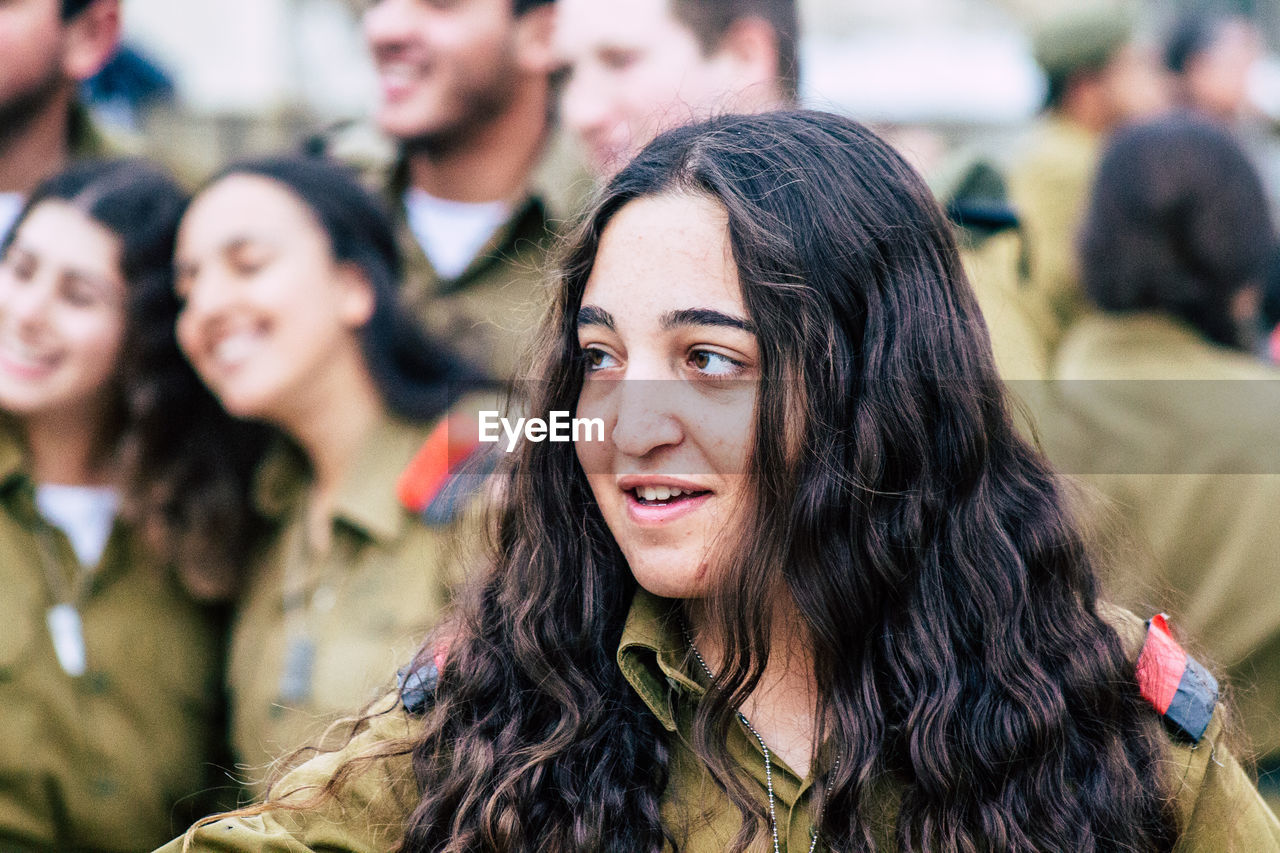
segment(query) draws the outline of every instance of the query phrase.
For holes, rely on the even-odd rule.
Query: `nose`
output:
[[[190,274],[185,283],[186,287],[185,300],[179,315],[179,325],[192,329],[220,319],[232,301],[233,289],[228,282],[222,279],[215,270],[200,270],[199,272]]]
[[[677,411],[678,381],[672,380],[628,378],[611,383],[617,386],[611,390],[614,406],[611,440],[619,453],[636,458],[642,458],[662,449],[679,445],[684,439],[683,425]]]
[[[402,44],[409,38],[411,32],[408,0],[379,0],[366,10],[363,16],[363,28],[366,41],[370,48],[375,52]]]
[[[570,131],[584,141],[589,142],[605,130],[611,110],[605,87],[584,61],[573,65],[561,94],[560,111],[562,120]]]

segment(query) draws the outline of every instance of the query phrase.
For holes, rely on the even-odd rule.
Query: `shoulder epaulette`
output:
[[[439,646],[430,659],[420,664],[417,660],[397,671],[397,687],[402,705],[409,714],[419,717],[426,712],[434,700],[435,690],[438,683],[440,669],[443,665],[447,650]]]
[[[464,417],[447,417],[436,426],[400,476],[397,486],[397,495],[402,506],[410,512],[418,515],[426,524],[445,524],[456,518],[496,463],[496,459],[480,443],[477,429]]]
[[[1187,654],[1173,638],[1165,614],[1158,614],[1147,622],[1147,634],[1137,663],[1137,678],[1141,693],[1159,712],[1168,726],[1178,734],[1198,743],[1208,727],[1219,693],[1218,682],[1201,664]]]

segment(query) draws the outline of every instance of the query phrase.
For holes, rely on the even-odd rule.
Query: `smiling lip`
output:
[[[378,68],[378,77],[383,96],[386,100],[397,100],[402,99],[413,92],[420,82],[426,75],[426,70],[422,65],[399,60],[389,60],[380,64]]]
[[[643,526],[665,524],[691,513],[702,507],[713,496],[714,492],[694,483],[673,478],[648,476],[640,477],[629,476],[618,479],[618,486],[625,496],[628,519]],[[669,490],[676,489],[684,493],[661,504],[642,503],[635,491],[647,487],[664,487]]]
[[[666,524],[693,512],[702,507],[712,496],[712,492],[704,492],[690,496],[683,496],[661,505],[649,505],[641,503],[632,491],[624,492],[629,520],[641,526]]]
[[[25,359],[16,357],[0,348],[0,366],[9,374],[25,380],[33,380],[40,379],[52,372],[55,365],[47,361],[42,360],[38,361]]]

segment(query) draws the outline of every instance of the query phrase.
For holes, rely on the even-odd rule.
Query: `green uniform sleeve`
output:
[[[194,853],[384,853],[398,845],[408,818],[419,799],[409,757],[404,751],[416,731],[416,721],[399,707],[398,697],[389,697],[374,708],[374,715],[362,721],[357,735],[340,751],[319,755],[294,769],[277,784],[278,805],[261,814],[239,816],[233,813],[192,830],[156,853],[182,853],[184,847]],[[345,767],[351,773],[333,794],[323,794],[320,789]]]
[[[1184,831],[1176,853],[1280,853],[1280,823],[1259,794],[1256,786],[1227,748],[1219,743],[1221,728],[1219,708],[1203,741],[1194,748],[1180,749],[1182,790],[1179,796],[1179,805],[1185,822]]]

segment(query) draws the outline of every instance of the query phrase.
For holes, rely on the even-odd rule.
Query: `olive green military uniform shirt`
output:
[[[660,802],[664,821],[689,853],[719,853],[727,848],[741,817],[687,744],[693,710],[704,689],[684,667],[689,653],[675,613],[675,604],[640,591],[633,602],[618,654],[619,665],[633,687],[669,733],[672,750],[669,785]],[[201,853],[306,853],[373,853],[394,847],[419,796],[407,755],[380,760],[324,804],[294,812],[278,809],[250,818],[226,818],[193,831],[191,850]],[[1280,827],[1230,753],[1220,745],[1221,723],[1217,712],[1198,746],[1170,745],[1165,772],[1178,781],[1177,806],[1185,827],[1178,853],[1273,853],[1280,850]],[[286,777],[279,790],[308,797],[347,760],[416,735],[419,724],[389,698],[383,708],[387,712],[363,722],[363,731],[343,750],[311,760]],[[780,848],[795,853],[809,851],[815,794],[812,780],[802,779],[774,757],[773,780]],[[756,784],[753,789],[763,805],[767,804],[762,751],[743,728],[734,729],[728,751]],[[885,781],[872,796],[884,821],[877,828],[877,848],[891,850],[899,789],[894,781]],[[1117,612],[1109,615],[1136,658],[1144,636],[1143,623],[1131,614]],[[183,846],[179,838],[161,852],[179,853]]]
[[[1076,257],[1077,238],[1086,210],[1100,154],[1101,140],[1099,136],[1075,123],[1056,117],[1047,117],[1032,133],[1023,156],[1010,167],[1008,181],[1010,199],[1017,210],[1028,242],[1031,287],[1049,308],[1056,325],[1050,345],[1051,351],[1064,329],[1091,309],[1080,282]]]
[[[41,519],[21,447],[10,429],[0,422],[0,851],[138,851],[160,844],[212,805],[198,796],[213,781],[209,763],[221,741],[220,714],[221,626],[217,614],[192,602],[167,570],[145,554],[129,528],[117,522],[98,565],[86,574],[63,533]],[[60,665],[46,619],[51,607],[74,603],[81,620],[86,669],[82,676],[69,675]]]
[[[498,379],[512,379],[523,364],[522,356],[551,298],[547,282],[549,250],[567,218],[575,213],[593,185],[563,137],[553,138],[531,178],[526,193],[513,205],[511,214],[457,278],[444,278],[436,271],[409,228],[404,196],[409,187],[409,165],[390,142],[359,126],[327,141],[329,153],[358,167],[370,187],[383,194],[397,219],[399,246],[405,263],[404,300],[428,331]]]
[[[1080,320],[1063,341],[1054,369],[1064,417],[1043,424],[1046,451],[1059,470],[1078,475],[1110,498],[1123,526],[1149,550],[1148,561],[1132,560],[1104,580],[1112,598],[1141,612],[1168,609],[1199,655],[1224,669],[1236,687],[1234,696],[1245,731],[1262,758],[1280,759],[1280,394],[1280,372],[1246,354],[1211,345],[1183,322],[1158,314],[1096,315]]]
[[[1056,323],[1037,291],[1030,286],[1025,235],[1016,211],[1009,205],[1007,183],[997,166],[986,157],[963,151],[947,160],[930,178],[930,186],[953,224],[960,256],[986,324],[997,370],[1004,380],[1043,380],[1048,376],[1050,343],[1056,339]]]
[[[1019,272],[1024,237],[1017,230],[994,235],[980,245],[963,248],[961,256],[988,328],[995,363],[1000,376],[1007,381],[1042,380],[1048,376],[1053,323],[1035,293],[1025,286]]]
[[[385,418],[366,439],[337,495],[332,513],[332,542],[326,555],[315,554],[307,545],[304,520],[309,482],[303,455],[283,442],[262,465],[256,486],[260,511],[277,521],[278,530],[253,568],[234,621],[227,678],[232,714],[232,745],[252,790],[261,794],[270,763],[315,740],[330,721],[379,697],[437,622],[456,584],[455,535],[460,536],[462,524],[426,525],[398,503],[396,483],[429,434],[432,427]]]

